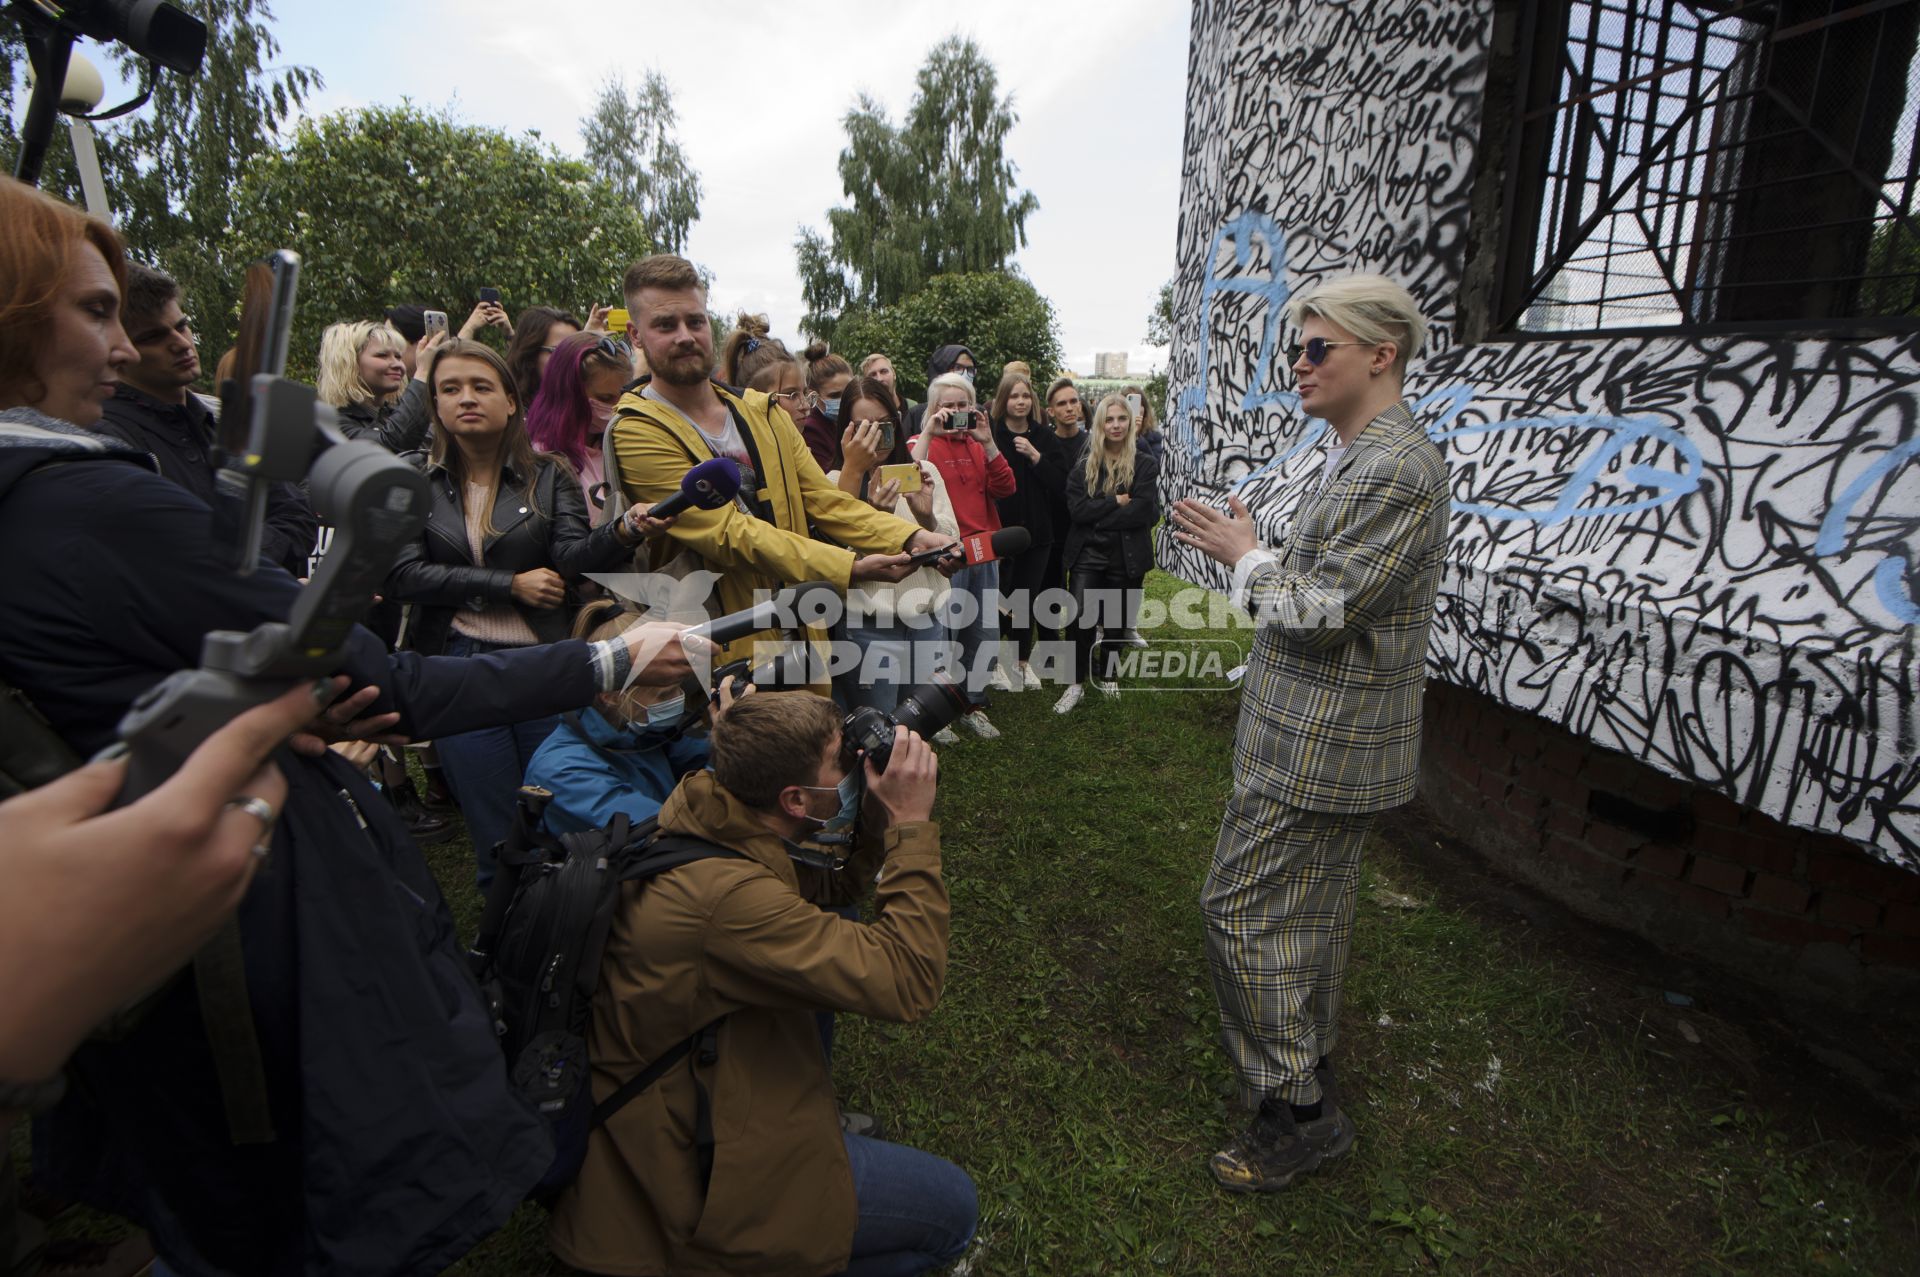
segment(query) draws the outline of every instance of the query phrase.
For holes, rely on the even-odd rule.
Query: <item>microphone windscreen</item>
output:
[[[962,542],[967,564],[972,566],[1019,554],[1031,546],[1031,533],[1023,527],[1014,526],[1000,529],[991,534],[977,533],[963,538]]]
[[[652,517],[665,519],[691,508],[717,509],[730,503],[740,488],[742,467],[729,458],[712,458],[691,468],[683,478],[679,491],[657,505],[649,512]]]
[[[716,457],[700,463],[691,469],[682,481],[682,491],[690,495],[695,505],[705,509],[715,509],[730,503],[741,488],[742,468],[730,458]]]

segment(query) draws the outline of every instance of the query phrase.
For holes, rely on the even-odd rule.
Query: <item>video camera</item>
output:
[[[315,390],[283,378],[300,259],[284,249],[250,265],[245,278],[235,378],[223,384],[220,445],[222,495],[243,506],[237,572],[250,573],[258,562],[269,486],[273,481],[306,479],[314,508],[336,529],[331,545],[285,622],[267,622],[249,632],[213,631],[204,636],[199,669],[177,671],[137,699],[119,724],[120,737],[129,749],[129,768],[119,802],[129,803],[164,782],[205,738],[240,713],[279,695],[291,680],[335,673],[354,623],[365,613],[401,550],[425,525],[429,489],[424,476],[375,443],[346,440],[332,408],[319,402]]]
[[[111,110],[84,117],[93,120],[112,118],[136,109],[148,99],[157,70],[162,67],[187,76],[198,74],[205,52],[208,30],[203,22],[164,0],[72,0],[64,4],[49,0],[12,0],[11,8],[22,29],[35,82],[21,131],[14,176],[28,185],[37,185],[51,138],[74,43],[81,36],[105,43],[122,42],[149,64],[144,87],[134,99]]]

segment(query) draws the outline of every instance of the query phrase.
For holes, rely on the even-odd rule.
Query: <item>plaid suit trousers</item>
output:
[[[1226,810],[1202,900],[1211,973],[1220,1010],[1223,1047],[1239,1073],[1242,1100],[1251,1108],[1275,1093],[1291,1104],[1308,1105],[1321,1098],[1313,1066],[1333,1049],[1355,913],[1360,853],[1374,813],[1330,813],[1305,810],[1237,784]]]

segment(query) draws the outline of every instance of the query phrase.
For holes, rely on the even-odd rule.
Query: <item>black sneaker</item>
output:
[[[1324,1096],[1322,1118],[1297,1123],[1285,1101],[1271,1098],[1263,1102],[1257,1115],[1226,1149],[1211,1156],[1209,1169],[1220,1186],[1235,1192],[1272,1192],[1286,1188],[1298,1175],[1314,1171],[1349,1152],[1355,1143],[1354,1130],[1345,1115]]]

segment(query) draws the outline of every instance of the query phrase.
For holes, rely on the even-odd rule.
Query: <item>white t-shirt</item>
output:
[[[760,481],[753,468],[750,454],[731,411],[727,412],[725,431],[719,437],[711,434],[657,391],[651,383],[640,392],[644,397],[663,405],[695,430],[717,456],[729,457],[740,467],[743,478],[741,490],[734,500],[745,513],[754,513],[747,499],[748,492],[758,489]]]

